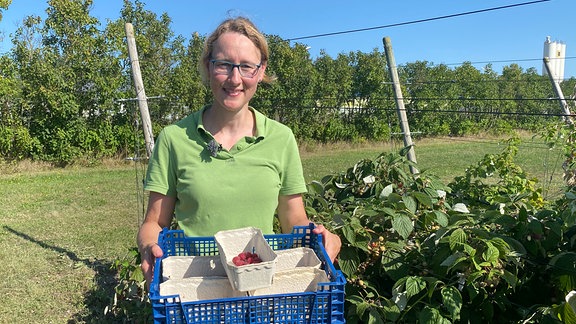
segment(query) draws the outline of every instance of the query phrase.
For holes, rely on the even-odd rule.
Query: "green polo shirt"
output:
[[[264,234],[272,233],[273,229],[274,214],[278,203],[278,196],[305,193],[306,189],[297,143],[292,132],[287,126],[268,118],[252,108],[256,121],[257,137],[245,137],[237,142],[229,151],[222,149],[214,158],[207,147],[213,136],[203,127],[202,114],[207,106],[174,124],[166,127],[161,131],[156,140],[154,150],[149,162],[145,186],[146,190],[156,192],[176,198],[175,215],[179,225],[187,236],[213,236],[217,231],[252,226],[261,229]]]

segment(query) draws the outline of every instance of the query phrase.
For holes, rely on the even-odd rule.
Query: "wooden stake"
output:
[[[416,163],[416,158],[414,149],[414,145],[412,141],[409,125],[407,118],[401,89],[392,47],[391,42],[389,37],[384,37],[383,40],[387,62],[388,67],[393,85],[394,94],[397,108],[397,112],[400,120],[400,127],[403,134],[404,142],[405,147],[409,147],[407,155],[409,161]],[[411,166],[410,169],[412,174],[418,174],[419,172],[415,167]]]
[[[142,79],[139,62],[133,27],[131,23],[126,23],[125,28],[128,46],[128,50],[131,63],[132,73],[136,91],[141,116],[146,148],[147,158],[150,158],[154,147],[154,138],[151,123],[147,102],[147,96],[146,96]]]

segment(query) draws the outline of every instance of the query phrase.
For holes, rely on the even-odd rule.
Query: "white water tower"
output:
[[[550,40],[550,36],[547,36],[544,45],[543,57],[545,58],[548,57],[550,70],[554,79],[560,81],[564,80],[564,72],[565,60],[566,44],[559,42]],[[542,75],[548,76],[547,70],[544,64],[543,65]]]

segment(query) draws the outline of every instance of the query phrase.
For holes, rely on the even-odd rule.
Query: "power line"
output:
[[[542,62],[542,58],[537,58],[533,59],[525,59],[505,60],[486,61],[468,62],[473,65],[475,64],[479,64],[500,63],[510,63],[521,62],[534,61],[538,61]],[[450,66],[453,65],[461,65],[465,63],[466,62],[463,62],[459,63],[445,63],[444,65]],[[566,60],[571,59],[576,59],[576,56],[568,56],[570,57],[566,57],[562,58]],[[551,60],[562,59],[560,58],[551,58],[549,59]]]
[[[419,23],[456,17],[461,16],[474,14],[491,11],[504,9],[538,3],[552,1],[550,0],[537,0],[535,1],[490,8],[472,11],[430,18],[422,19],[411,21],[392,24],[373,27],[365,28],[343,31],[328,33],[305,36],[288,39],[286,40],[290,41],[306,39],[322,37],[353,33],[366,31],[387,28]]]

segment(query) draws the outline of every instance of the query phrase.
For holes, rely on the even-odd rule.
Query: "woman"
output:
[[[154,259],[162,256],[162,250],[157,244],[158,235],[162,228],[170,226],[173,215],[187,236],[213,236],[217,231],[251,226],[259,228],[266,234],[272,232],[275,211],[277,211],[282,232],[289,233],[295,225],[308,225],[310,221],[305,212],[302,195],[306,190],[298,149],[294,136],[289,128],[265,116],[248,105],[260,82],[270,82],[274,79],[266,74],[269,55],[266,39],[248,19],[240,17],[224,21],[206,40],[199,67],[204,81],[209,85],[215,101],[173,125],[166,127],[158,136],[148,169],[145,188],[150,194],[146,216],[138,234],[138,244],[142,257],[141,266],[148,284],[152,280]],[[340,238],[320,225],[313,232],[323,235],[325,249],[333,261],[339,252],[341,245]]]

